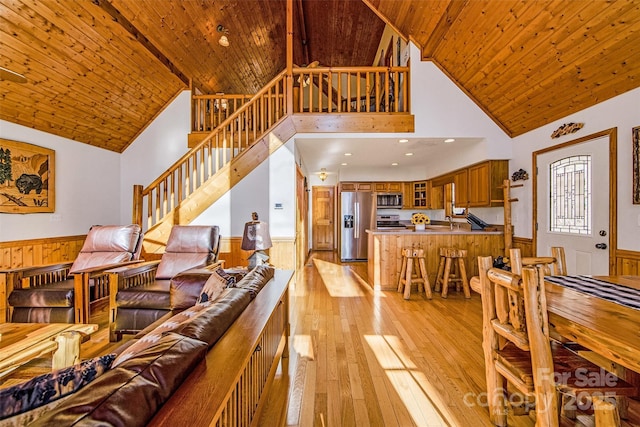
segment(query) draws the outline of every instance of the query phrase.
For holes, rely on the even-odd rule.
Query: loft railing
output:
[[[251,99],[253,95],[242,95],[220,94],[210,95],[207,94],[203,95],[192,95],[192,131],[197,132],[209,132],[216,128],[239,109],[243,105]]]
[[[283,71],[261,90],[219,125],[206,137],[146,188],[134,185],[133,221],[144,227],[143,220],[146,216],[146,230],[158,223],[190,195],[192,194],[223,167],[248,148],[287,114],[286,107],[286,73]]]
[[[294,113],[391,113],[409,113],[409,67],[317,67],[315,68],[293,68],[293,84],[299,86],[299,93],[294,89]]]
[[[293,68],[293,77],[291,87],[286,86],[286,70],[282,72],[248,101],[241,95],[197,95],[193,97],[193,131],[207,131],[209,126],[213,126],[212,132],[145,189],[138,185],[134,186],[133,221],[147,230],[160,222],[175,208],[223,167],[248,148],[288,114],[323,113],[386,113],[409,113],[409,67],[364,67],[302,68]],[[287,91],[292,89],[293,111],[287,111]],[[225,118],[220,111],[223,99],[227,101],[227,111],[235,110]],[[211,106],[216,112],[216,99],[219,114],[211,116]]]

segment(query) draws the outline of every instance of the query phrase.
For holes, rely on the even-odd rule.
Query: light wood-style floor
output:
[[[409,301],[404,300],[400,293],[375,291],[366,282],[366,262],[341,264],[335,252],[315,252],[291,289],[291,354],[285,372],[280,372],[259,426],[277,426],[283,420],[285,426],[345,426],[491,426],[485,404],[485,380],[481,328],[482,307],[479,295],[473,294],[471,299],[465,299],[461,292],[452,292],[446,300],[437,295],[430,301],[413,291]],[[527,416],[510,417],[509,426],[530,427],[535,423]],[[633,403],[632,414],[636,421],[622,423],[627,426],[640,425],[637,402]],[[581,416],[578,423],[568,425],[592,425],[592,417]]]
[[[276,377],[258,425],[264,427],[285,425],[289,427],[444,426],[478,427],[491,425],[484,404],[484,364],[481,343],[481,300],[476,293],[467,301],[460,292],[451,291],[446,301],[436,294],[430,301],[413,291],[409,301],[405,301],[400,293],[375,291],[366,283],[366,262],[341,264],[335,252],[314,252],[303,270],[298,272],[290,290],[291,300],[291,325],[290,356]],[[104,354],[123,343],[109,343],[106,325],[106,311],[92,313],[92,321],[102,327],[82,347],[82,358]],[[50,360],[31,364],[0,383],[0,389],[50,370]],[[632,421],[623,422],[623,427],[640,426],[640,402],[633,402],[631,409]],[[534,423],[527,415],[509,418],[509,427],[533,427]],[[593,426],[591,417],[580,417],[584,424],[566,424],[573,426]]]

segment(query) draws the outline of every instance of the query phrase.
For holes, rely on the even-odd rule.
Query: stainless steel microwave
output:
[[[377,209],[401,209],[403,205],[403,193],[377,193]]]

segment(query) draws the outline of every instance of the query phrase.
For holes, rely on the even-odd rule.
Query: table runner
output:
[[[565,287],[618,304],[635,309],[640,310],[640,290],[614,283],[608,282],[588,276],[580,275],[576,276],[545,276],[545,280],[558,285]]]

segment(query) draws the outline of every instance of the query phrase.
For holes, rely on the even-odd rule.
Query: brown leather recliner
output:
[[[75,261],[62,263],[13,269],[5,271],[9,288],[8,303],[10,307],[12,322],[43,323],[89,323],[90,305],[109,296],[108,275],[103,271],[123,265],[138,262],[142,246],[142,234],[139,225],[122,225],[94,226],[90,228],[82,248]]]
[[[152,261],[130,266],[114,269],[109,272],[111,289],[109,313],[110,341],[119,341],[123,334],[135,334],[172,310],[170,299],[170,279],[182,271],[214,264],[218,258],[220,239],[218,226],[186,226],[174,225],[171,231],[165,251],[160,261]]]

